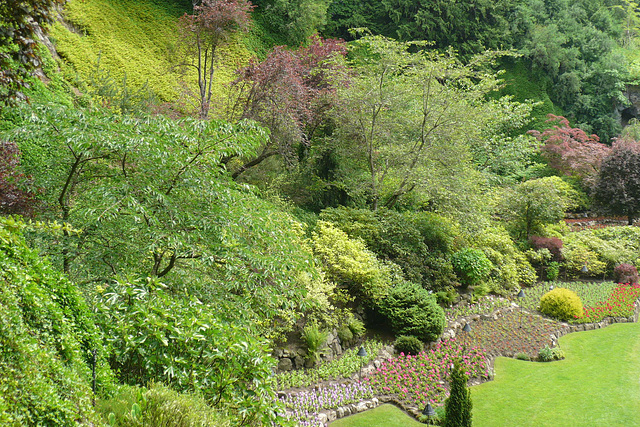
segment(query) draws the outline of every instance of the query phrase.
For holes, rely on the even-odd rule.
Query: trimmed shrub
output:
[[[452,257],[452,263],[456,273],[463,283],[463,285],[470,285],[472,286],[478,284],[488,276],[493,266],[492,262],[488,259],[482,250],[471,248],[465,248],[455,253]]]
[[[638,284],[639,278],[637,268],[630,264],[624,263],[615,267],[613,274],[615,283],[634,284]]]
[[[571,320],[583,316],[583,305],[578,295],[573,291],[563,288],[557,288],[548,292],[540,298],[540,310],[542,313],[560,320]]]
[[[403,336],[398,337],[394,343],[395,350],[400,353],[416,355],[423,351],[423,343],[417,338],[413,336]]]
[[[537,250],[546,249],[552,254],[554,261],[562,261],[562,255],[563,241],[556,237],[550,237],[532,236],[529,238],[529,242],[532,247]]]
[[[411,282],[402,282],[391,289],[388,296],[380,300],[377,307],[378,311],[389,320],[393,332],[397,335],[411,335],[423,341],[434,341],[442,334],[446,321],[443,309],[437,304],[435,296],[429,294],[427,290]]]

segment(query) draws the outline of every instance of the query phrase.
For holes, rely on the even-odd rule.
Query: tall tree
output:
[[[594,191],[594,199],[605,212],[618,215],[626,215],[631,226],[640,213],[640,143],[629,139],[622,139],[614,142],[611,152],[603,161]]]
[[[369,199],[371,207],[375,210],[380,206],[392,207],[409,194],[435,195],[456,191],[460,199],[469,194],[464,188],[471,189],[478,177],[474,175],[470,146],[474,140],[480,138],[487,121],[485,96],[497,87],[497,79],[493,74],[482,71],[490,57],[476,57],[470,65],[462,65],[453,53],[441,54],[425,49],[425,43],[402,43],[380,36],[367,36],[353,43],[352,64],[355,74],[348,87],[340,90],[339,126],[336,134],[345,167],[353,168],[343,174],[351,193],[359,192]]]
[[[230,98],[234,103],[231,108],[231,115],[245,119],[252,119],[262,124],[270,130],[269,139],[256,157],[242,159],[241,165],[233,169],[234,179],[250,168],[275,155],[281,155],[289,165],[295,162],[296,156],[300,156],[301,148],[309,145],[315,131],[325,118],[328,110],[334,105],[336,88],[342,86],[345,81],[345,68],[341,58],[346,54],[346,47],[343,41],[315,36],[310,38],[308,45],[295,50],[290,50],[283,46],[276,46],[263,61],[254,60],[246,67],[240,70],[238,79],[233,84],[234,94]]]
[[[27,79],[32,71],[41,66],[41,60],[37,51],[37,41],[38,33],[44,31],[47,24],[53,21],[55,7],[64,4],[66,0],[3,0],[0,4],[0,105],[12,105],[19,100],[26,98],[22,90],[28,87]]]
[[[181,41],[186,49],[187,61],[183,64],[195,69],[197,73],[198,85],[198,92],[197,97],[198,101],[200,118],[205,119],[209,113],[212,94],[212,82],[218,59],[218,50],[223,44],[228,42],[232,35],[239,31],[245,31],[249,28],[250,20],[250,13],[253,7],[248,0],[202,0],[200,4],[194,1],[194,14],[185,14],[180,19],[180,29],[182,33]]]

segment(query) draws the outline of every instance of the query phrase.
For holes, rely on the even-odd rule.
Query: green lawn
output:
[[[355,415],[350,416],[337,420],[329,425],[333,427],[381,427],[385,426],[398,427],[425,426],[423,425],[395,406],[390,404],[384,404],[374,409]]]
[[[561,338],[560,343],[566,355],[566,360],[549,363],[526,362],[507,358],[497,358],[495,364],[495,380],[472,388],[474,427],[491,426],[560,426],[564,427],[575,426],[640,426],[640,323],[627,324],[616,324],[600,330],[576,333]]]

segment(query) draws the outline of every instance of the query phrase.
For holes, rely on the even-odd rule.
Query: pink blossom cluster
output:
[[[406,355],[402,352],[399,356],[385,362],[369,376],[364,379],[372,388],[377,395],[395,395],[399,400],[404,401],[411,405],[422,407],[429,403],[435,404],[443,402],[448,392],[446,388],[450,372],[456,359],[460,362],[469,378],[489,376],[489,368],[485,352],[477,347],[466,349],[459,343],[452,339],[439,342],[433,349],[422,352],[417,355]]]

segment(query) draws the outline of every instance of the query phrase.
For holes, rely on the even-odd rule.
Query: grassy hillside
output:
[[[190,10],[190,1],[172,0],[163,2],[155,0],[70,0],[64,8],[64,22],[55,24],[51,31],[51,36],[64,63],[61,69],[68,80],[85,83],[96,77],[96,68],[100,65],[102,85],[108,76],[119,86],[125,77],[129,90],[136,91],[145,86],[163,102],[172,102],[184,97],[179,83],[180,76],[174,66],[180,61],[176,50],[178,39],[177,18]],[[241,39],[222,50],[222,62],[214,77],[216,84],[219,88],[234,78],[234,70],[247,62],[251,55]],[[185,78],[191,86],[196,82],[193,74]]]

